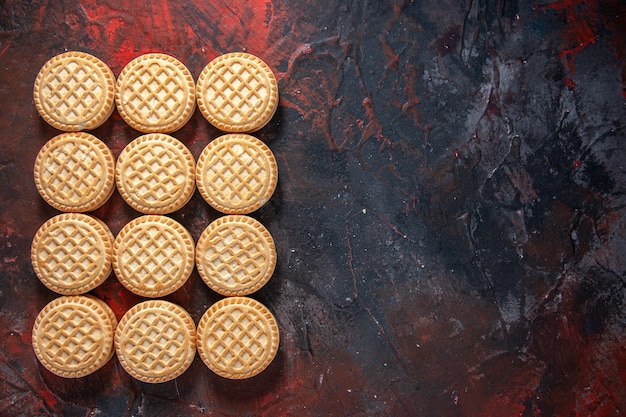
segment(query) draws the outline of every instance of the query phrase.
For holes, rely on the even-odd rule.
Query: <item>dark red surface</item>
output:
[[[258,416],[617,416],[626,412],[626,233],[625,161],[626,9],[618,0],[537,2],[499,1],[340,1],[336,0],[122,1],[4,1],[0,10],[0,126],[2,130],[0,153],[0,415],[135,416]],[[31,348],[31,328],[38,310],[56,296],[39,283],[29,262],[30,243],[38,227],[56,212],[41,200],[32,181],[32,165],[40,146],[58,133],[39,118],[32,101],[33,80],[45,60],[68,49],[92,53],[110,65],[116,76],[130,59],[147,52],[166,52],[184,61],[196,78],[205,64],[221,53],[245,50],[263,58],[276,72],[281,96],[277,116],[256,135],[273,149],[279,165],[279,186],[272,200],[254,215],[272,232],[279,256],[274,278],[255,296],[276,314],[282,335],[278,357],[263,374],[246,381],[229,381],[213,375],[197,358],[189,370],[175,381],[157,385],[141,384],[126,375],[115,358],[93,375],[77,380],[60,379],[39,366]],[[219,297],[205,286],[195,272],[187,285],[167,298],[186,307],[196,320]],[[196,193],[189,204],[171,216],[185,224],[196,240],[205,226],[218,216]],[[197,113],[176,136],[197,156],[207,143],[220,134]],[[116,113],[94,133],[117,153],[140,133],[127,127]],[[119,317],[140,298],[125,291],[113,276],[93,293],[110,304]],[[95,214],[107,222],[114,233],[137,214],[117,194]]]

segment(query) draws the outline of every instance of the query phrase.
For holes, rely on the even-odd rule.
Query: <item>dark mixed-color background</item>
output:
[[[0,15],[0,416],[135,416],[617,416],[626,413],[626,5],[621,1],[409,0],[343,0],[33,1],[1,0]],[[264,373],[245,381],[229,381],[212,374],[197,357],[188,371],[172,382],[154,385],[139,383],[125,373],[115,358],[93,375],[73,381],[56,377],[39,365],[31,348],[31,328],[38,311],[56,296],[37,280],[30,263],[30,243],[40,224],[57,213],[38,196],[32,177],[34,158],[43,144],[58,133],[38,116],[31,97],[34,79],[46,60],[66,50],[81,50],[101,58],[117,76],[127,62],[145,52],[166,52],[183,61],[196,78],[208,61],[225,52],[246,51],[262,57],[277,74],[281,104],[273,120],[256,135],[271,147],[279,164],[279,187],[270,202],[253,215],[271,231],[277,245],[278,263],[273,279],[255,295],[277,316],[282,339],[277,358]],[[185,307],[196,321],[219,296],[208,289],[195,271],[186,285],[167,299]],[[196,193],[189,204],[172,215],[198,237],[208,223],[219,216]],[[184,142],[197,158],[205,144],[220,135],[196,112],[188,125],[172,135]],[[140,133],[127,127],[117,113],[92,133],[108,144],[116,155]],[[112,275],[94,294],[106,301],[119,317],[140,299],[127,292]],[[138,215],[116,194],[96,214],[115,232]]]

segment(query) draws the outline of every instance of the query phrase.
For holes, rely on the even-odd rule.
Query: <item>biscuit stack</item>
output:
[[[42,309],[33,327],[33,348],[42,365],[57,375],[70,378],[88,375],[105,365],[115,351],[125,371],[140,381],[155,383],[174,379],[189,367],[197,349],[203,362],[218,375],[233,379],[249,378],[265,370],[278,350],[279,334],[275,318],[266,307],[248,296],[263,286],[272,276],[276,263],[276,249],[269,231],[249,214],[266,204],[277,186],[277,163],[269,147],[250,134],[266,125],[277,110],[278,99],[277,82],[267,63],[247,53],[224,54],[210,62],[200,74],[197,85],[188,69],[178,60],[166,54],[145,54],[129,62],[117,78],[101,60],[81,52],[67,52],[51,59],[43,66],[35,82],[34,100],[41,117],[62,132],[43,146],[35,162],[34,177],[38,191],[46,202],[63,213],[45,222],[34,236],[31,253],[35,273],[45,286],[61,295]],[[160,299],[184,286],[195,265],[203,282],[225,298],[209,307],[197,326],[182,306]],[[205,201],[224,215],[207,226],[196,244],[185,227],[166,215],[181,209],[192,197],[196,185]],[[197,162],[184,144],[168,134],[187,124],[197,105],[206,120],[225,133],[205,146]],[[115,160],[109,148],[95,136],[82,131],[97,128],[111,115],[114,105],[125,122],[144,134],[128,144]],[[107,304],[86,293],[105,281],[112,270],[124,288],[147,299],[128,310],[119,322]],[[116,186],[125,202],[142,215],[126,224],[115,238],[104,222],[87,213],[104,205]]]

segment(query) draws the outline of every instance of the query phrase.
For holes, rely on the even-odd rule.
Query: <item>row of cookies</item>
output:
[[[208,63],[201,72],[196,83],[190,71],[181,61],[167,54],[155,53],[141,55],[129,62],[116,79],[110,68],[101,60],[87,53],[71,51],[53,57],[44,64],[35,80],[34,95],[35,106],[44,120],[57,129],[64,131],[80,131],[94,129],[106,121],[116,106],[122,118],[133,128],[144,133],[171,133],[185,125],[191,117],[197,105],[203,115],[212,125],[225,132],[254,132],[266,125],[275,113],[278,103],[277,83],[274,74],[264,61],[253,55],[241,52],[230,53],[219,56]]]
[[[274,272],[277,256],[274,242],[268,230],[254,218],[243,215],[225,215],[211,222],[204,230],[195,245],[192,237],[185,227],[173,219],[162,215],[146,215],[133,219],[122,228],[115,238],[104,222],[90,215],[79,213],[64,213],[53,217],[44,223],[36,233],[31,246],[31,260],[36,275],[47,288],[61,295],[77,295],[87,293],[102,284],[113,271],[120,282],[125,288],[139,296],[153,298],[169,295],[183,286],[187,281],[195,265],[203,281],[214,291],[225,296],[242,296],[252,294],[265,285]]]
[[[169,381],[181,375],[191,365],[197,350],[203,362],[215,373],[225,378],[238,379],[249,378],[263,371],[273,359],[278,349],[279,335],[276,320],[266,307],[257,301],[247,297],[229,297],[215,303],[204,313],[197,326],[187,311],[179,305],[163,300],[150,300],[139,303],[126,312],[118,323],[115,314],[104,301],[89,295],[60,296],[46,305],[37,316],[33,329],[32,340],[34,351],[41,364],[54,374],[68,378],[78,378],[91,374],[104,366],[112,357],[115,352],[123,368],[133,377],[143,382],[156,383]]]
[[[171,136],[163,133],[146,134],[131,141],[122,151],[116,161],[110,149],[100,140],[91,134],[83,132],[67,132],[54,137],[41,148],[35,161],[34,174],[35,183],[39,192],[46,202],[60,211],[69,212],[88,212],[99,208],[109,199],[116,185],[123,199],[136,210],[145,214],[168,214],[180,209],[189,201],[197,187],[204,199],[218,211],[228,214],[247,214],[256,210],[266,203],[275,191],[278,173],[276,159],[268,146],[257,138],[243,133],[229,133],[215,139],[205,147],[196,162],[190,151],[183,143]]]

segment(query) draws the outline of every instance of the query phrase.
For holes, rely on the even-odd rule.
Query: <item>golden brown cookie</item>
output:
[[[274,242],[268,230],[258,221],[248,216],[228,215],[215,220],[204,230],[199,239],[196,248],[196,263],[199,274],[206,284],[215,291],[226,296],[239,296],[251,294],[263,286],[273,274],[276,263],[276,252]]]
[[[115,335],[115,346],[118,358],[124,369],[133,377],[141,381],[151,383],[157,383],[171,380],[182,374],[190,365],[194,358],[196,350],[196,333],[194,321],[188,313],[180,306],[163,300],[151,300],[137,304],[124,314],[117,328]]]
[[[38,74],[34,84],[34,103],[41,117],[52,126],[63,131],[76,131],[93,129],[104,123],[111,114],[114,108],[115,78],[109,67],[99,59],[86,53],[72,51],[55,56],[45,63]]]
[[[76,295],[85,293],[103,283],[111,273],[112,267],[111,261],[114,238],[110,230],[105,223],[94,217],[85,214],[75,213],[64,213],[51,218],[40,227],[33,240],[31,248],[31,259],[35,273],[42,283],[51,290],[64,295]]]
[[[169,217],[157,215],[146,215],[135,219],[126,224],[115,238],[113,254],[113,268],[118,279],[128,290],[140,296],[156,298],[170,294],[180,288],[188,279],[193,269],[194,263],[194,243],[191,235],[182,225]]]
[[[82,295],[76,296],[62,296],[57,298],[44,307],[36,318],[32,334],[32,343],[36,356],[43,366],[58,376],[69,378],[76,378],[88,375],[105,365],[112,356],[114,351],[113,338],[117,321],[113,312],[106,303],[94,297]]]
[[[153,53],[139,56],[127,64],[118,76],[115,99],[118,111],[122,117],[132,128],[145,133],[168,133],[180,129],[191,117],[196,106],[195,85],[192,75],[185,65],[174,57],[165,54]]]
[[[197,346],[199,355],[205,364],[213,371],[220,376],[231,379],[242,379],[254,376],[263,371],[269,365],[276,355],[279,344],[279,330],[275,319],[271,312],[262,304],[248,297],[230,297],[218,301],[207,310],[199,322],[197,332]]]
[[[238,52],[221,55],[210,62],[203,70],[198,78],[196,94],[199,108],[204,117],[213,125],[224,132],[254,132],[265,126],[274,115],[278,105],[278,89],[276,79],[272,71],[266,63],[256,56],[246,53]]]
[[[34,178],[37,189],[44,200],[56,209],[66,212],[86,212],[94,210],[102,206],[111,195],[115,187],[114,157],[109,148],[101,141],[91,134],[79,132],[61,134],[53,138],[42,147],[37,156],[34,168]]]
[[[116,168],[116,181],[119,192],[125,201],[136,210],[145,214],[166,214],[174,212],[184,206],[191,198],[195,190],[195,160],[192,154],[184,144],[176,139],[166,134],[155,133],[141,136],[129,143],[122,151],[118,157]]]
[[[206,146],[199,157],[196,168],[196,178],[198,189],[205,200],[216,209],[227,214],[247,214],[256,210],[266,203],[274,193],[278,179],[278,172],[276,160],[272,152],[266,144],[250,135],[244,134],[226,134],[215,139]]]

